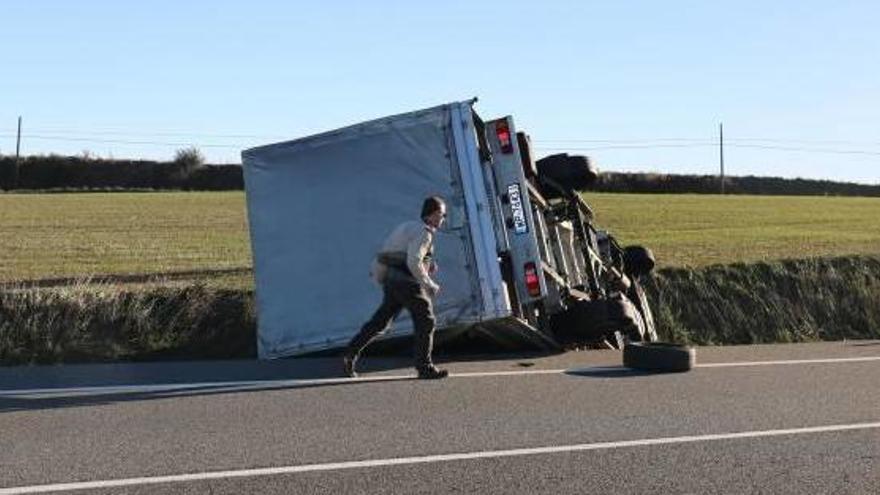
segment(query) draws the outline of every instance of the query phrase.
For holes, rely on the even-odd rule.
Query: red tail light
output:
[[[531,297],[537,297],[541,295],[539,277],[535,263],[530,262],[525,264],[525,282],[528,292]]]
[[[500,120],[496,126],[496,132],[501,148],[502,153],[508,154],[513,151],[513,147],[512,136],[508,124],[506,120]]]

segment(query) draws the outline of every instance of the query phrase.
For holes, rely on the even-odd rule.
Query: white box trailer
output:
[[[473,110],[474,99],[383,118],[308,137],[249,149],[242,154],[254,267],[260,358],[276,358],[343,347],[378,306],[383,295],[368,274],[371,262],[386,236],[400,222],[417,219],[423,198],[439,194],[448,202],[447,222],[435,237],[435,258],[440,270],[434,275],[442,289],[435,303],[439,341],[462,332],[477,333],[500,343],[516,343],[544,349],[560,346],[559,326],[592,320],[592,337],[605,338],[609,325],[596,325],[597,317],[607,324],[620,316],[608,313],[607,300],[620,299],[606,282],[612,281],[622,289],[633,280],[613,266],[623,254],[611,237],[591,228],[589,207],[574,193],[555,182],[559,173],[541,181],[524,135],[517,135],[510,116],[484,123]],[[404,311],[384,338],[411,335],[413,323]],[[643,296],[634,317],[624,314],[630,324],[640,324],[643,337],[650,311]]]

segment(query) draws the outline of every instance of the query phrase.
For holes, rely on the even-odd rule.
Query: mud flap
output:
[[[525,321],[515,317],[509,317],[478,324],[471,328],[479,332],[481,336],[495,343],[500,347],[506,350],[529,350],[556,351],[561,349],[560,344],[552,337],[537,329]]]

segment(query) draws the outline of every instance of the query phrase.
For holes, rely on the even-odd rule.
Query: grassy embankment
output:
[[[242,192],[224,193],[185,193],[0,195],[0,281],[9,284],[0,293],[0,360],[3,364],[65,360],[126,359],[162,356],[227,357],[252,355],[254,319],[251,300],[250,253]],[[587,194],[587,200],[595,207],[598,223],[613,230],[623,243],[639,243],[653,248],[662,267],[649,286],[662,333],[668,338],[701,343],[746,343],[880,336],[880,201],[866,198]],[[36,279],[85,279],[72,285],[66,280],[43,283],[57,288],[17,291]],[[865,257],[820,259],[859,254]],[[778,262],[782,259],[808,259],[804,261]]]

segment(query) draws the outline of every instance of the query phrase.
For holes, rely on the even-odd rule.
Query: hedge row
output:
[[[774,177],[743,176],[743,177],[725,177],[724,188],[726,194],[776,195],[806,195],[815,196],[820,195],[880,197],[880,184],[873,185],[805,179],[789,179]],[[719,176],[675,175],[648,173],[622,173],[609,172],[601,174],[595,189],[602,192],[639,193],[681,193],[716,194],[721,191],[721,182]]]
[[[0,190],[90,189],[171,189],[194,190],[243,190],[243,178],[241,165],[211,165],[199,166],[178,162],[161,162],[138,160],[108,160],[51,155],[24,157],[17,168],[14,157],[0,156]],[[725,191],[729,194],[780,195],[827,195],[880,197],[880,185],[871,185],[817,180],[746,176],[725,178]],[[680,175],[645,173],[625,173],[607,172],[601,174],[599,181],[593,189],[600,192],[639,193],[682,193],[715,194],[721,191],[720,178],[715,176]]]
[[[138,160],[99,160],[51,155],[24,157],[17,168],[14,157],[0,156],[0,189],[7,190],[84,189],[172,189],[195,190],[243,190],[242,171],[240,165],[199,165],[183,162],[161,162]]]

